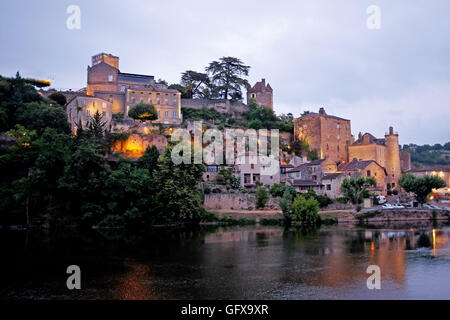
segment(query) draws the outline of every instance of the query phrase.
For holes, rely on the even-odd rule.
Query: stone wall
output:
[[[211,194],[205,195],[204,208],[207,209],[219,209],[242,210],[247,210],[256,209],[256,198],[255,194],[240,193],[238,194]],[[279,204],[277,198],[270,197],[266,205],[265,209],[280,210]]]
[[[228,113],[237,119],[243,119],[245,114],[249,109],[247,105],[241,102],[237,101],[233,101],[222,99],[181,99],[181,107],[193,109],[200,110],[204,108],[208,108],[213,109],[220,113]]]

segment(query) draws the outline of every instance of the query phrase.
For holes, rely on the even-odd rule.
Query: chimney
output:
[[[358,135],[358,140],[361,140],[362,138],[362,134],[360,131]]]
[[[263,78],[262,81],[263,86],[265,86],[266,85],[265,78]]]
[[[321,109],[320,107],[319,114],[322,115],[326,115],[325,109],[322,107]]]
[[[394,131],[392,126],[390,127],[389,128],[389,134],[392,135],[394,134]]]

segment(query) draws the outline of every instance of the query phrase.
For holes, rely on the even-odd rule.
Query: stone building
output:
[[[248,151],[245,155],[238,156],[236,160],[235,171],[236,176],[240,179],[242,187],[255,187],[259,184],[271,186],[280,183],[280,171],[279,162],[274,160],[272,155],[269,157],[273,160],[268,164],[260,163],[259,157],[254,154]],[[272,165],[277,166],[272,169]]]
[[[266,83],[265,79],[260,80],[262,81],[256,83],[252,88],[247,91],[247,103],[248,105],[253,98],[259,105],[269,108],[273,110],[273,90],[269,84],[266,85]]]
[[[89,122],[97,111],[103,116],[102,120],[106,122],[106,126],[109,130],[111,128],[112,112],[112,103],[106,100],[100,98],[87,95],[78,94],[78,95],[69,100],[66,106],[66,111],[67,115],[73,134],[76,134],[78,126],[81,121],[81,125],[85,128],[87,123]]]
[[[123,113],[127,118],[129,109],[134,105],[141,102],[153,104],[158,114],[158,120],[154,121],[155,123],[174,124],[181,124],[181,93],[176,90],[168,89],[165,85],[156,83],[153,76],[120,72],[119,67],[119,58],[109,54],[102,53],[92,57],[92,66],[88,66],[87,75],[87,94],[107,100],[112,104],[112,110],[113,114]]]
[[[447,188],[450,188],[450,165],[429,165],[425,166],[412,168],[409,172],[417,177],[422,177],[426,175],[432,176],[436,176],[444,180]]]
[[[349,177],[374,177],[376,181],[376,187],[371,189],[383,195],[387,193],[387,173],[386,169],[374,160],[361,160],[353,159],[352,161],[347,163],[343,163],[338,166],[337,173],[342,173]]]
[[[336,172],[337,173],[331,173],[325,174],[322,178],[322,183],[324,187],[323,190],[322,194],[327,195],[330,199],[335,199],[343,196],[340,190],[343,180],[347,177],[344,173],[340,173]]]
[[[402,171],[407,171],[410,166],[410,158],[407,152],[403,152],[403,161],[401,162],[401,156],[399,146],[398,133],[394,132],[393,127],[389,127],[389,132],[385,134],[385,138],[381,139],[375,137],[369,133],[362,134],[360,133],[357,140],[353,144],[349,146],[349,159],[368,160],[374,160],[387,171],[387,188],[398,189],[398,179],[401,177]]]
[[[348,120],[327,114],[323,108],[321,108],[318,113],[310,113],[294,120],[294,133],[295,139],[307,142],[311,150],[315,150],[318,152],[318,156],[322,159],[326,158],[336,162],[344,162],[348,161],[348,147],[352,140],[350,119]]]

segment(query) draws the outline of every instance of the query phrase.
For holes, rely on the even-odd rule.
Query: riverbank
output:
[[[369,223],[380,223],[396,221],[418,221],[431,220],[448,221],[450,216],[449,212],[425,209],[410,209],[374,210],[364,210],[357,214],[354,214],[353,210],[323,210],[319,211],[319,214],[323,220],[328,219],[333,219],[342,224],[354,224],[362,222]],[[225,216],[232,219],[254,219],[257,221],[263,219],[282,219],[282,212],[278,210],[234,210],[216,209],[210,211],[215,213],[221,218]]]

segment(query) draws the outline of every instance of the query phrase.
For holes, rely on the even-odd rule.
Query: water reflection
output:
[[[5,262],[0,265],[0,297],[11,299],[49,298],[66,299],[262,299],[310,299],[321,298],[334,299],[425,298],[437,296],[450,298],[450,280],[447,275],[450,271],[450,230],[447,226],[418,224],[414,226],[391,225],[387,226],[338,226],[308,229],[253,226],[249,227],[221,228],[214,227],[189,230],[160,229],[145,233],[126,232],[122,233],[116,231],[78,235],[66,233],[59,234],[25,233],[0,233],[0,248]],[[65,288],[65,268],[71,264],[78,264],[82,269],[84,289],[79,292],[68,292]],[[369,265],[379,265],[382,272],[383,290],[377,293],[366,289],[367,271]]]

